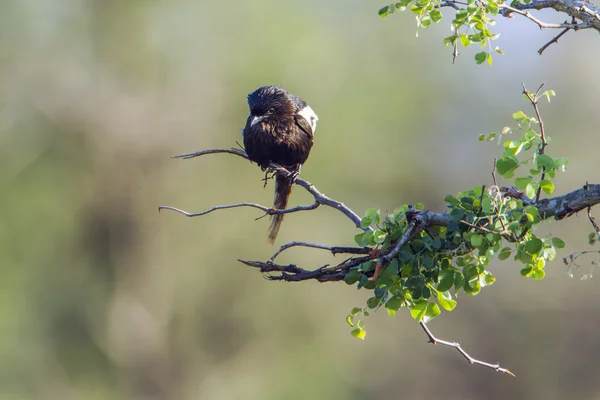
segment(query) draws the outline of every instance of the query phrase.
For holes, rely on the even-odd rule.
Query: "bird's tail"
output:
[[[280,175],[276,175],[275,187],[274,208],[277,209],[285,209],[291,192],[292,186],[288,177]],[[276,214],[271,216],[271,224],[269,230],[269,242],[274,243],[284,217],[284,214]]]

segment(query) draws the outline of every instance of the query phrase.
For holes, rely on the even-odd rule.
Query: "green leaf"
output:
[[[442,18],[442,14],[439,10],[435,9],[430,12],[431,20],[435,23],[439,22]]]
[[[371,245],[369,244],[374,244],[373,237],[374,232],[370,231],[365,232],[359,233],[355,235],[354,239],[358,246],[365,247]]]
[[[555,94],[554,90],[546,90],[544,93],[544,94],[546,97],[548,102],[550,102],[551,97],[554,97],[555,95]]]
[[[471,245],[476,248],[478,248],[482,246],[484,242],[484,236],[480,234],[473,234],[471,237]]]
[[[358,307],[354,307],[351,311],[351,315],[354,316],[355,316],[364,310],[361,309],[363,308]]]
[[[520,165],[517,159],[513,157],[504,157],[497,161],[496,166],[498,173],[505,178],[511,178],[513,171]]]
[[[537,238],[532,238],[532,239],[526,242],[525,245],[525,250],[528,254],[535,255],[539,253],[542,250],[543,246],[543,241]]]
[[[486,52],[480,52],[476,54],[475,55],[475,60],[478,65],[480,65],[487,60],[488,53]]]
[[[529,198],[533,199],[536,197],[538,186],[537,182],[531,181],[527,184],[527,185],[525,189],[525,193]]]
[[[438,281],[437,290],[441,292],[444,292],[450,289],[454,283],[454,271],[451,269],[440,270],[438,277]]]
[[[497,15],[499,10],[498,4],[495,1],[491,0],[488,3],[486,8],[487,12],[493,16]]]
[[[470,39],[469,38],[466,34],[461,34],[459,37],[460,42],[463,47],[466,47],[470,45],[471,43]],[[484,135],[483,135],[484,137],[486,136]]]
[[[438,291],[437,299],[441,307],[448,311],[451,311],[456,307],[457,303],[454,299],[453,301],[451,294],[447,291],[443,291],[445,292]]]
[[[352,327],[354,327],[353,318],[353,316],[352,315],[348,315],[346,318],[346,322]]]
[[[498,254],[498,259],[500,260],[504,260],[510,257],[512,251],[511,248],[507,247],[504,247]]]
[[[455,197],[451,195],[447,195],[444,199],[444,201],[452,205],[456,205],[460,204],[460,201]]]
[[[470,3],[467,7],[467,13],[472,14],[479,10],[479,6],[478,5],[474,3]]]
[[[526,268],[521,269],[520,274],[523,276],[530,276],[533,270],[534,269],[530,266],[524,267]]]
[[[564,157],[560,158],[558,158],[554,159],[554,165],[556,169],[562,172],[563,172],[566,170],[569,160],[568,158]]]
[[[344,282],[349,285],[351,285],[355,283],[363,276],[358,270],[354,269],[352,270],[351,270],[346,274],[344,278]]]
[[[554,160],[550,157],[548,155],[542,154],[538,154],[536,158],[536,165],[548,169],[554,169],[555,167]]]
[[[420,19],[420,23],[421,27],[426,28],[427,28],[431,25],[432,21],[431,17],[427,15],[425,15]]]
[[[378,12],[378,15],[383,18],[384,18],[388,15],[389,11],[389,6],[384,6],[386,7],[382,7]]]
[[[447,46],[451,44],[452,44],[453,46],[456,41],[458,36],[456,34],[445,38],[444,37],[443,44]]]
[[[518,122],[519,122],[525,119],[529,119],[529,117],[521,111],[517,111],[519,112],[513,113],[513,119]]]
[[[387,232],[383,231],[384,230],[377,229],[373,234],[373,240],[376,244],[380,244],[382,243],[386,240],[387,236]]]
[[[545,271],[542,269],[537,269],[533,271],[534,272],[530,275],[533,279],[538,280],[540,280],[544,278],[545,274]]]
[[[515,180],[515,186],[520,190],[525,190],[527,186],[532,180],[531,178],[524,177],[520,177]]]
[[[363,340],[365,339],[366,335],[366,331],[363,329],[357,327],[351,331],[351,335],[356,338]]]
[[[555,237],[553,237],[552,240],[552,245],[557,248],[564,248],[565,246],[566,245],[564,241],[559,238]]]
[[[427,307],[429,303],[426,301],[423,300],[416,302],[411,305],[409,310],[411,315],[415,320],[419,322],[422,321],[423,317],[424,317],[427,310]]]
[[[554,189],[554,183],[550,181],[545,179],[540,182],[540,186],[543,191],[547,194],[549,195],[553,193]]]
[[[400,297],[396,296],[392,296],[386,303],[385,305],[386,309],[395,311],[399,309],[402,305],[404,301],[404,299]]]
[[[372,309],[376,308],[381,302],[381,298],[380,298],[373,296],[366,301],[367,306]]]
[[[423,320],[424,324],[429,322],[436,317],[441,314],[441,310],[440,310],[438,305],[434,303],[428,303],[427,306]]]

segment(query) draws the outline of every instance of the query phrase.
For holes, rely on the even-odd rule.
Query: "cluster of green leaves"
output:
[[[534,201],[539,187],[545,193],[551,194],[554,188],[552,181],[556,172],[565,169],[568,160],[561,158],[553,158],[543,153],[548,139],[532,128],[540,122],[520,111],[512,115],[521,132],[520,139],[504,141],[502,158],[496,164],[497,171],[503,178],[514,180],[514,184],[528,196],[507,196],[496,186],[481,186],[446,197],[450,222],[445,226],[430,226],[406,242],[389,264],[384,265],[376,280],[370,279],[377,265],[375,260],[366,262],[346,274],[345,282],[360,289],[372,290],[373,294],[366,302],[366,308],[355,308],[347,320],[355,329],[351,332],[356,337],[365,338],[364,321],[355,326],[353,319],[359,312],[366,315],[366,310],[384,307],[392,317],[400,307],[406,307],[416,320],[427,322],[441,313],[441,309],[453,311],[460,291],[473,297],[496,280],[488,268],[493,259],[505,260],[510,257],[522,264],[521,275],[539,280],[543,278],[545,264],[556,259],[557,249],[565,247],[563,240],[552,236],[538,237],[533,230],[542,220]],[[404,206],[390,214],[383,214],[377,209],[368,209],[361,223],[362,228],[373,227],[372,231],[361,232],[354,237],[359,246],[373,247],[384,253],[395,246],[408,227],[408,215],[424,210],[424,206],[420,204],[414,207]],[[505,127],[500,135],[494,132],[479,139],[491,141],[497,137],[501,139],[512,133],[511,129]],[[515,177],[515,172],[528,163],[531,167],[526,176]]]
[[[503,54],[500,48],[496,46],[492,51],[491,42],[500,36],[491,32],[489,28],[495,24],[494,18],[499,12],[499,3],[494,0],[467,0],[466,7],[456,10],[454,18],[451,22],[452,35],[444,38],[444,44],[447,45],[468,47],[472,44],[479,44],[482,49],[487,45],[488,49],[475,53],[475,60],[477,64],[487,63],[492,66],[492,52]],[[442,19],[441,7],[449,3],[438,0],[403,0],[382,7],[379,11],[380,17],[385,17],[397,10],[402,11],[409,7],[416,17],[418,28],[428,28],[432,22],[437,23]]]

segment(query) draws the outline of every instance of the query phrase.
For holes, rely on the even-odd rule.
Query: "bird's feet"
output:
[[[271,170],[267,169],[266,168],[264,177],[262,180],[264,183],[263,187],[266,187],[269,180],[274,178],[276,174],[277,173]]]
[[[296,165],[290,169],[290,171],[287,177],[289,180],[290,185],[292,185],[294,184],[296,179],[299,175],[301,170],[301,164],[298,164]]]
[[[291,186],[292,185],[294,184],[296,179],[299,175],[300,171],[298,170],[294,170],[288,173],[287,177]]]

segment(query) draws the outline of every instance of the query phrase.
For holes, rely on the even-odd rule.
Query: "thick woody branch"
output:
[[[332,269],[325,269],[321,268],[313,271],[301,269],[294,266],[274,264],[273,260],[279,253],[292,245],[284,245],[268,262],[256,261],[240,261],[248,265],[260,268],[262,272],[280,272],[281,276],[271,277],[269,279],[289,281],[300,281],[312,279],[322,282],[343,280],[346,272],[351,268],[359,265],[364,262],[379,258],[379,262],[383,265],[387,264],[400,250],[405,243],[423,230],[433,226],[446,226],[452,221],[447,213],[438,213],[427,211],[412,210],[407,213],[409,224],[406,231],[393,248],[380,252],[378,256],[371,255],[364,257],[347,260]],[[548,199],[542,199],[537,204],[540,217],[546,219],[554,217],[559,220],[600,203],[600,184],[586,184],[584,187],[564,195]],[[306,246],[333,251],[333,246],[311,244]],[[510,189],[505,193],[513,197],[518,197],[513,194],[514,190]],[[504,232],[493,232],[501,235]]]
[[[600,7],[586,1],[578,0],[534,0],[529,3],[520,3],[514,2],[511,7],[504,4],[499,5],[502,10],[502,14],[506,16],[513,12],[525,16],[537,24],[541,28],[570,28],[575,30],[582,29],[594,29],[600,32]],[[566,14],[581,21],[579,24],[546,24],[532,17],[528,10],[542,10],[545,9],[552,9]]]

